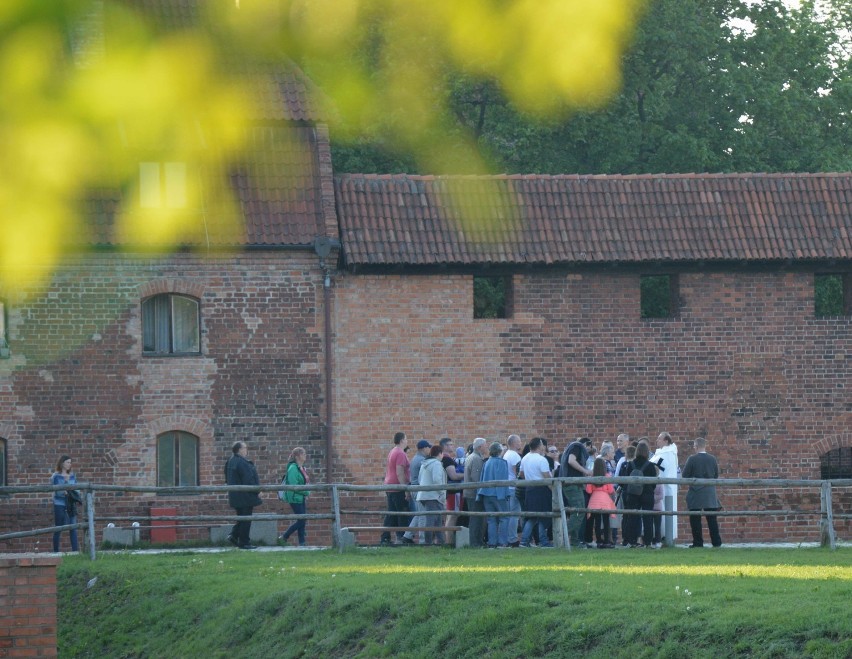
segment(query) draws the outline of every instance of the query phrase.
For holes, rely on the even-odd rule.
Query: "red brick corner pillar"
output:
[[[0,554],[0,657],[57,657],[57,586],[56,571],[62,557],[40,554]]]

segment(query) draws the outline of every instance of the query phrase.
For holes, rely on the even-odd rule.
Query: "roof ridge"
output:
[[[335,178],[344,179],[362,178],[372,180],[400,180],[405,179],[431,181],[436,180],[475,180],[479,181],[500,180],[640,180],[669,179],[673,180],[690,179],[734,179],[767,178],[795,179],[802,178],[835,178],[852,176],[852,172],[833,171],[835,172],[743,172],[721,173],[657,173],[635,174],[510,174],[506,173],[490,174],[420,174],[398,173],[387,174],[344,172],[335,172]]]

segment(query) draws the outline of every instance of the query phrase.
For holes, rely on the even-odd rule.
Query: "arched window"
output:
[[[170,431],[157,436],[157,462],[158,466],[157,483],[159,487],[192,486],[198,485],[198,437],[182,431]]]
[[[0,487],[7,485],[7,481],[6,468],[7,463],[6,454],[7,444],[6,439],[0,438]]]
[[[199,301],[195,298],[178,294],[165,293],[146,298],[142,303],[143,354],[154,355],[179,354],[200,354],[200,344]]]
[[[825,453],[820,457],[821,479],[847,479],[852,478],[852,447],[841,447],[829,451]]]

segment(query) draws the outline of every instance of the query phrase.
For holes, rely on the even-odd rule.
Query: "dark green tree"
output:
[[[792,10],[781,0],[748,3],[741,0],[656,0],[639,23],[632,47],[623,60],[623,87],[605,109],[537,120],[520,114],[506,102],[495,83],[447,69],[444,88],[424,94],[445,94],[451,111],[442,129],[457,136],[460,152],[472,141],[497,173],[633,173],[849,170],[852,166],[852,130],[848,119],[852,102],[852,69],[848,27],[852,20],[852,12],[842,0],[823,2],[818,11],[811,0]],[[380,125],[372,136],[334,147],[337,171],[416,171],[409,157],[380,139]]]

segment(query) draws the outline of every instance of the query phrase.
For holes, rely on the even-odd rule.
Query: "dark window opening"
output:
[[[674,275],[649,275],[640,277],[640,310],[641,318],[669,318],[678,315],[679,299],[678,277]]]
[[[142,302],[143,354],[200,354],[199,302],[195,298],[174,294],[160,294],[147,299]]]
[[[494,277],[474,276],[473,281],[473,319],[509,318],[511,314],[512,291],[511,286],[511,276],[498,276]]]
[[[198,485],[198,438],[188,433],[179,431],[163,433],[157,439],[157,459],[158,467],[157,482],[159,487],[169,487],[194,486]]]
[[[816,317],[842,316],[852,314],[852,276],[842,274],[815,274],[814,279],[814,312]]]
[[[842,447],[827,452],[820,457],[820,463],[821,479],[847,479],[852,478],[852,447]]]

